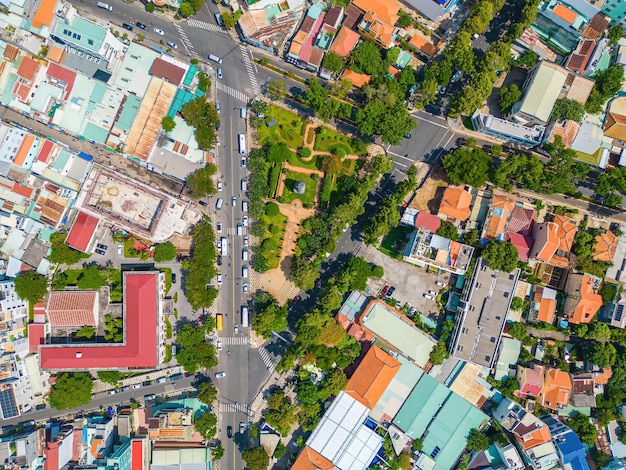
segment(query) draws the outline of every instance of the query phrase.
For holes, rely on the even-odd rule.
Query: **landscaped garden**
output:
[[[365,156],[367,153],[367,143],[357,138],[351,138],[324,126],[322,126],[316,129],[314,148],[314,150],[338,154],[338,150],[343,151],[344,155],[356,155]]]
[[[282,108],[276,106],[270,105],[264,118],[265,125],[257,128],[259,144],[264,145],[268,145],[272,143],[285,142],[287,146],[293,149],[299,148],[303,146],[306,120],[296,114]]]
[[[287,170],[283,192],[281,198],[281,202],[286,203],[291,203],[294,199],[299,199],[302,203],[304,207],[313,207],[318,181],[317,175],[311,175]],[[301,194],[295,191],[299,183],[305,183],[304,193]]]
[[[270,202],[265,205],[265,209],[263,214],[255,226],[255,230],[258,230],[260,241],[259,245],[255,248],[256,254],[254,263],[264,267],[262,271],[278,267],[287,219],[280,211],[279,207],[276,203]]]

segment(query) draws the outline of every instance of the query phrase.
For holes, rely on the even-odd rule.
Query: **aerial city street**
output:
[[[626,87],[624,83],[626,7],[618,3],[577,0],[250,0],[240,3],[223,0],[0,0],[0,419],[0,457],[6,469],[190,470],[341,469],[595,469],[626,470],[624,411],[626,403],[626,298],[622,278],[626,264]]]

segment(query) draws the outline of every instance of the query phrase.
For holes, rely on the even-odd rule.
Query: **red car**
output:
[[[386,295],[390,287],[391,286],[385,285],[380,294],[382,296]]]

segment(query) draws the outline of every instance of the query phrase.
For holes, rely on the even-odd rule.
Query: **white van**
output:
[[[244,212],[248,212],[248,201],[246,200],[242,200],[242,211]]]
[[[242,178],[241,181],[241,189],[242,191],[246,191],[247,189],[247,180],[246,178]]]
[[[242,277],[245,279],[249,278],[248,277],[248,267],[247,265],[243,265],[242,270]]]
[[[219,198],[218,199],[216,205],[216,210],[221,210],[221,209],[223,205],[223,199]]]
[[[221,237],[220,242],[221,240],[221,245],[220,252],[221,250],[221,255],[225,257],[228,256],[228,239],[225,237]]]
[[[97,6],[100,8],[105,9],[109,11],[113,11],[113,7],[110,5],[104,2],[97,2]]]
[[[240,116],[242,119],[246,119],[247,115],[247,108],[245,107],[241,107],[240,110]]]
[[[244,261],[248,261],[249,255],[249,253],[248,248],[243,248],[242,253],[242,260]]]
[[[239,236],[243,235],[243,228],[242,224],[237,224],[236,229],[236,234]]]
[[[240,134],[238,135],[239,147],[239,153],[241,154],[245,154],[246,152],[246,138],[245,134]]]
[[[207,57],[211,60],[219,64],[223,63],[222,62],[222,59],[218,56],[211,54]]]

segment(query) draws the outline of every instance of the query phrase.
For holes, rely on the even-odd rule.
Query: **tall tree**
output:
[[[520,100],[522,96],[522,92],[516,84],[512,84],[509,86],[503,86],[499,89],[498,98],[501,113],[506,114],[511,111],[512,106]]]
[[[19,274],[15,277],[14,282],[15,290],[17,294],[21,299],[26,300],[32,303],[36,303],[43,299],[48,290],[48,282],[46,277],[34,271],[27,271]]]
[[[492,159],[481,149],[460,148],[445,156],[443,160],[443,165],[447,173],[449,179],[456,184],[468,184],[476,188],[480,187],[489,179],[492,162]]]
[[[287,90],[286,83],[283,81],[278,79],[274,79],[267,84],[267,92],[270,99],[275,100],[279,100],[283,99],[286,95],[286,88]]]
[[[491,240],[482,252],[482,257],[484,258],[491,269],[502,271],[509,273],[513,271],[517,267],[517,263],[519,259],[519,253],[516,247],[512,243],[499,240]]]
[[[89,374],[81,372],[75,373],[63,373],[58,376],[54,385],[53,385],[49,400],[52,408],[62,410],[77,407],[88,404],[91,400],[91,395],[93,384],[92,380]]]
[[[336,53],[332,52],[327,52],[324,56],[322,63],[322,67],[335,74],[337,74],[343,70],[344,64],[343,57]]]

